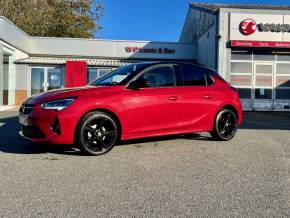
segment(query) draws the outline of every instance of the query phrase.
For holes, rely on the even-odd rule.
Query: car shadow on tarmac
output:
[[[20,127],[18,123],[18,116],[14,116],[10,117],[0,118],[0,152],[6,153],[23,154],[34,154],[51,153],[73,155],[83,155],[78,149],[68,145],[61,145],[39,144],[35,143],[23,138],[19,135]],[[202,136],[198,134],[187,134],[175,136],[168,136],[140,139],[133,140],[123,141],[118,144],[121,146],[131,144],[136,144],[136,146],[141,143],[146,143],[162,141],[178,139],[207,140],[211,140],[211,138]]]
[[[20,131],[20,127],[18,123],[18,118],[19,117],[15,116],[13,117],[1,118],[0,121],[0,151],[6,153],[33,154],[42,153],[46,152],[46,146],[40,146],[35,143],[33,143],[21,137],[18,133]]]
[[[21,137],[18,133],[20,131],[20,127],[18,123],[18,116],[12,116],[8,117],[0,118],[0,152],[8,153],[21,154],[32,154],[51,153],[73,155],[82,155],[82,153],[77,149],[71,146],[65,145],[58,145],[40,144],[34,143]],[[263,130],[267,129],[272,130],[290,130],[290,112],[244,112],[244,120],[240,128],[243,129],[250,129]],[[164,141],[169,140],[181,139],[196,140],[212,140],[211,137],[193,133],[191,134],[178,135],[132,140],[124,141],[119,144],[121,145],[135,144],[138,148],[138,144],[145,143]]]

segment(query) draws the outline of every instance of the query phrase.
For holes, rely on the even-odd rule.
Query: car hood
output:
[[[84,87],[65,88],[61,89],[57,89],[41,93],[36,94],[30,97],[26,102],[26,103],[31,104],[40,104],[45,102],[52,101],[65,98],[73,97],[77,97],[81,95],[94,94],[98,95],[99,94],[104,91],[113,91],[117,90],[121,88],[120,86],[82,86]]]

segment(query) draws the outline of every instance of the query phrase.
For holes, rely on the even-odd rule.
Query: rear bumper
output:
[[[238,114],[238,125],[239,127],[242,123],[243,119],[243,112],[241,103],[240,103],[237,108]]]

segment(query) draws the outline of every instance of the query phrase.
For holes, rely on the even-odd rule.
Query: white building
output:
[[[4,17],[0,17],[0,106],[10,105],[8,106],[20,105],[25,99],[33,94],[44,91],[57,88],[65,87],[67,78],[67,61],[85,61],[87,73],[82,76],[86,77],[88,82],[112,69],[125,64],[148,61],[167,60],[194,61],[196,56],[194,46],[192,43],[136,41],[85,39],[42,37],[32,37],[28,35]]]
[[[131,41],[40,37],[31,37],[25,33],[4,17],[0,17],[0,105],[20,105],[23,100],[35,93],[65,86],[68,79],[68,64],[70,60],[85,61],[86,67],[85,77],[87,82],[113,68],[126,64],[145,61],[169,60],[195,62],[217,69],[221,75],[225,79],[238,89],[245,110],[268,110],[272,111],[279,110],[290,111],[290,7],[285,7],[253,5],[227,5],[190,3],[187,15],[180,38],[180,42],[175,43],[169,42]]]
[[[243,105],[244,109],[251,110],[284,110],[288,111],[290,106],[290,7],[262,5],[249,5],[207,4],[191,3],[179,42],[193,43],[197,49],[197,62],[217,69],[221,75],[235,87],[238,89]]]

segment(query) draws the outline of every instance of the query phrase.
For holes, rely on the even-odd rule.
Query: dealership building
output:
[[[244,108],[246,110],[281,111],[290,111],[290,7],[262,5],[235,5],[191,3],[189,7],[179,42],[124,41],[117,40],[81,39],[42,37],[33,37],[28,35],[4,17],[0,17],[0,108],[7,108],[20,105],[23,100],[36,93],[58,88],[83,85],[111,70],[122,65],[147,61],[165,61],[169,60],[198,63],[218,70],[221,76],[237,88]]]

